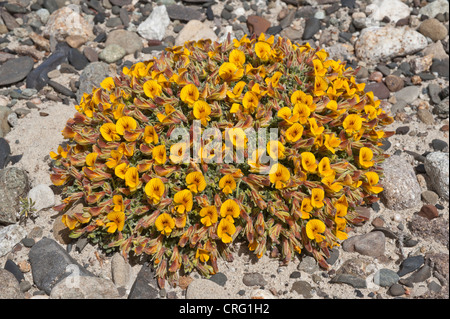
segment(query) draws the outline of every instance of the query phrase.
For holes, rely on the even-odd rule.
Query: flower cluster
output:
[[[62,132],[68,142],[50,154],[55,163],[51,177],[53,183],[62,187],[64,200],[56,209],[64,212],[63,221],[72,232],[71,237],[87,236],[107,251],[118,247],[124,256],[146,254],[152,258],[160,285],[164,286],[164,279],[175,284],[180,268],[186,273],[196,269],[205,276],[218,272],[217,261],[219,256],[232,261],[231,244],[238,239],[247,240],[248,248],[261,258],[266,252],[288,263],[296,253],[306,252],[313,255],[321,266],[326,268],[330,249],[346,238],[349,226],[365,218],[357,214],[355,207],[379,200],[377,194],[383,190],[378,181],[382,174],[380,163],[387,157],[379,147],[382,140],[393,133],[383,131],[382,127],[394,121],[380,107],[372,92],[364,92],[364,85],[354,81],[355,70],[345,67],[345,63],[329,59],[326,51],[292,43],[289,39],[261,36],[257,37],[228,40],[222,43],[203,40],[166,49],[159,58],[125,68],[116,76],[107,78],[90,94],[84,95],[73,118],[68,121]],[[277,129],[278,134],[253,150],[249,145],[254,141],[247,133],[246,129],[265,130]],[[195,133],[201,134],[213,128],[222,132],[218,138],[204,138],[198,143],[193,137]],[[180,142],[169,137],[178,128],[187,128],[188,137]],[[222,152],[227,150],[233,160],[241,150],[248,161],[223,161]],[[84,207],[82,212],[74,212],[70,207],[81,202]],[[231,139],[230,146],[223,142],[222,137]],[[191,124],[195,121],[201,124],[195,129]]]

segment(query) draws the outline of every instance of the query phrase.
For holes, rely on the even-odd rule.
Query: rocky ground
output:
[[[0,298],[149,298],[153,299],[210,298],[274,298],[417,299],[448,298],[449,274],[449,155],[448,151],[449,109],[449,3],[445,0],[376,0],[372,1],[352,0],[253,0],[249,1],[173,0],[11,0],[0,2]],[[51,207],[60,201],[58,190],[52,186],[49,177],[50,153],[64,140],[60,133],[67,119],[73,116],[78,99],[106,76],[125,66],[157,55],[166,47],[182,44],[186,41],[205,38],[221,41],[230,33],[233,38],[262,32],[325,48],[333,59],[347,60],[347,65],[360,68],[357,78],[382,101],[382,107],[393,115],[396,121],[388,128],[397,132],[382,146],[391,157],[385,162],[384,190],[380,202],[361,210],[370,221],[355,227],[340,247],[334,249],[330,258],[331,270],[325,271],[319,268],[311,256],[301,256],[286,266],[267,256],[257,260],[238,244],[231,263],[219,262],[220,273],[204,280],[196,273],[181,278],[178,286],[159,289],[145,260],[131,260],[127,263],[120,255],[106,255],[87,242],[69,240],[59,215]],[[33,198],[38,211],[34,220],[28,219],[26,224],[17,220],[21,197]],[[89,276],[75,276],[77,271]]]

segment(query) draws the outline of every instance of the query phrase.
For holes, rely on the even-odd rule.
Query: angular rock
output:
[[[439,215],[439,213],[437,209],[434,205],[423,205],[418,214],[423,217],[427,218],[427,219],[431,220],[438,217]]]
[[[411,287],[412,287],[414,283],[422,282],[431,277],[432,271],[431,267],[427,265],[425,265],[422,267],[407,278],[402,278],[399,282],[404,285]]]
[[[256,34],[258,37],[261,33],[265,33],[267,30],[271,25],[271,23],[266,19],[262,17],[254,15],[251,15],[247,17],[247,26],[250,32]]]
[[[374,283],[382,287],[389,287],[394,284],[397,283],[400,278],[398,274],[392,270],[383,268],[383,269],[378,270],[374,275]]]
[[[31,57],[25,56],[14,59],[11,59],[0,65],[0,86],[10,85],[18,82],[26,78],[33,68],[34,64],[34,60]]]
[[[142,50],[143,46],[142,39],[134,32],[126,30],[122,30],[118,29],[120,30],[115,30],[109,33],[106,40],[105,45],[107,46],[110,44],[116,44],[120,46],[126,50],[126,54],[133,54],[137,51]]]
[[[430,178],[434,189],[441,197],[448,201],[449,199],[449,153],[437,152],[430,152],[426,157],[424,165],[427,174]]]
[[[71,275],[63,280],[59,281],[52,289],[50,293],[50,299],[119,299],[119,292],[112,281],[104,278],[89,276],[81,276]]]
[[[16,244],[20,243],[21,240],[27,236],[27,231],[21,226],[17,224],[13,224],[0,229],[0,257],[2,257],[9,253],[13,249]]]
[[[20,209],[20,198],[25,198],[29,188],[28,174],[23,170],[15,167],[10,167],[0,170],[0,224],[9,224],[16,223],[16,215]]]
[[[358,40],[355,44],[355,53],[358,58],[368,61],[385,61],[397,56],[404,56],[410,54],[412,54],[425,48],[428,44],[425,36],[414,30],[407,27],[396,27],[389,25],[384,27],[370,27],[363,29]]]
[[[436,218],[429,220],[426,218],[415,214],[411,220],[408,224],[408,228],[410,229],[412,234],[416,236],[427,240],[439,242],[443,245],[449,245],[449,232],[448,223],[442,218]]]
[[[72,47],[69,51],[68,56],[68,60],[71,65],[77,70],[81,70],[85,68],[89,63],[88,59],[77,49]]]
[[[374,231],[366,234],[354,236],[347,239],[343,242],[343,247],[344,251],[351,252],[355,251],[363,255],[378,257],[383,255],[385,250],[385,236],[383,232],[378,231]]]
[[[304,31],[302,38],[303,40],[307,40],[312,38],[321,28],[321,23],[319,19],[313,18],[311,18],[307,20],[306,19]]]
[[[12,273],[16,279],[19,283],[23,280],[25,279],[25,278],[19,267],[15,262],[10,259],[8,259],[5,264],[4,269],[5,269]]]
[[[34,282],[38,288],[50,294],[52,289],[60,282],[66,279],[65,285],[70,285],[73,283],[72,278],[79,276],[94,276],[69,255],[66,250],[55,241],[55,240],[44,237],[31,248],[29,254],[29,258]]]
[[[421,267],[424,263],[424,256],[422,255],[419,255],[415,256],[409,257],[404,260],[403,261],[400,266],[400,270],[396,273],[401,277],[402,277],[409,273],[410,273],[416,270]]]
[[[31,189],[29,192],[27,197],[32,200],[33,200],[36,211],[39,211],[43,209],[49,208],[55,205],[54,193],[53,192],[51,188],[47,185],[43,184],[39,184]]]
[[[436,73],[441,76],[444,77],[448,78],[449,76],[449,59],[448,57],[446,58],[441,60],[437,59],[433,59],[433,62],[431,66],[431,72]]]
[[[204,20],[204,17],[202,13],[198,10],[194,9],[190,7],[174,4],[173,4],[166,7],[167,9],[168,16],[169,16],[171,20],[179,20],[183,22],[188,22],[192,20]]]
[[[155,299],[159,296],[159,291],[157,282],[155,278],[155,272],[152,266],[147,264],[144,264],[138,274],[132,286],[129,294],[127,299]]]
[[[46,25],[43,30],[43,35],[47,37],[53,36],[59,41],[64,41],[66,37],[70,35],[72,36],[76,35],[81,36],[88,40],[92,40],[94,37],[93,30],[92,32],[93,26],[88,23],[80,14],[80,7],[72,4],[63,7],[53,12],[50,16]]]
[[[361,278],[361,277],[349,274],[340,274],[333,277],[333,279],[329,282],[334,283],[340,283],[347,284],[355,288],[367,288],[367,284],[365,278]]]
[[[384,177],[381,183],[385,190],[380,194],[381,199],[388,209],[402,210],[413,207],[420,204],[421,194],[421,188],[418,182],[412,165],[403,158],[397,155],[393,155],[384,161],[382,165],[384,172]]]
[[[188,41],[197,41],[201,39],[210,39],[213,41],[217,41],[217,36],[212,29],[205,24],[197,20],[193,20],[188,22],[178,35],[175,41],[175,45],[182,45]]]
[[[53,88],[56,92],[69,97],[75,98],[75,93],[74,93],[69,89],[63,85],[55,81],[51,80],[50,79],[47,83],[49,86]]]
[[[101,62],[93,62],[88,65],[82,72],[79,79],[80,85],[77,93],[76,94],[77,98],[77,102],[79,103],[84,93],[91,93],[94,87],[100,87],[100,84],[103,79],[109,76],[109,67],[107,63]]]
[[[160,6],[155,7],[149,17],[139,25],[137,29],[137,33],[142,37],[148,40],[162,40],[165,35],[166,29],[170,23],[170,20],[169,16],[168,11],[164,5]]]
[[[0,268],[0,299],[24,299],[24,295],[22,293],[20,289],[19,283],[14,276],[14,275],[7,270],[3,269]]]

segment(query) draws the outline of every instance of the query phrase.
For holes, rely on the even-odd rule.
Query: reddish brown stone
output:
[[[433,205],[423,205],[421,209],[418,214],[423,217],[427,218],[427,219],[431,220],[437,217],[438,217],[439,214],[437,208]]]
[[[267,30],[271,25],[269,21],[262,17],[254,15],[252,15],[247,17],[247,26],[250,32],[250,33],[254,33],[258,36],[262,33],[266,32]]]

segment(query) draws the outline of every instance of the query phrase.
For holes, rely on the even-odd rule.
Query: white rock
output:
[[[148,40],[162,40],[165,35],[166,29],[170,23],[170,19],[165,5],[160,6],[156,6],[153,10],[149,17],[138,26],[137,31],[142,37]]]
[[[448,201],[449,199],[449,153],[437,152],[432,152],[427,155],[424,164],[426,172],[433,184],[434,190],[443,198]]]
[[[440,13],[445,14],[445,13],[449,13],[449,2],[446,0],[438,0],[429,3],[425,6],[420,9],[419,12],[421,15],[425,15],[429,17],[430,18],[435,18],[436,15]]]
[[[47,185],[43,184],[39,184],[31,189],[29,192],[27,197],[32,200],[35,203],[34,208],[38,211],[54,206],[55,204],[54,194],[51,188]]]
[[[197,41],[203,39],[210,39],[213,41],[217,40],[217,37],[213,30],[199,20],[190,20],[180,32],[177,37],[175,41],[175,45],[182,45],[188,41]]]
[[[112,280],[117,287],[122,287],[131,288],[132,283],[131,276],[131,272],[132,270],[130,265],[123,257],[120,253],[115,253],[111,260],[111,270]]]
[[[406,5],[406,4],[399,0],[374,0],[371,4],[366,7],[366,12],[371,13],[369,17],[377,21],[381,21],[385,16],[389,17],[390,21],[394,22],[394,23],[401,19],[408,17],[410,14],[411,10],[410,6]]]
[[[251,298],[254,299],[277,299],[273,294],[266,290],[262,289],[256,289],[251,292]]]
[[[17,224],[13,224],[0,229],[0,257],[2,257],[9,253],[14,247],[17,244],[24,238],[27,236],[27,231],[21,226]]]
[[[383,61],[398,56],[403,56],[414,53],[425,48],[428,44],[426,37],[414,30],[406,26],[404,27],[396,27],[392,25],[389,25],[385,27],[371,27],[363,29],[358,40],[355,45],[356,56],[361,59],[374,62],[381,60]]]
[[[44,8],[42,8],[38,10],[37,9],[36,13],[40,19],[43,24],[45,25],[47,22],[49,18],[50,14],[48,10]]]
[[[236,8],[233,12],[235,14],[237,15],[235,16],[239,16],[237,17],[245,15],[246,10],[242,7],[240,7]]]

